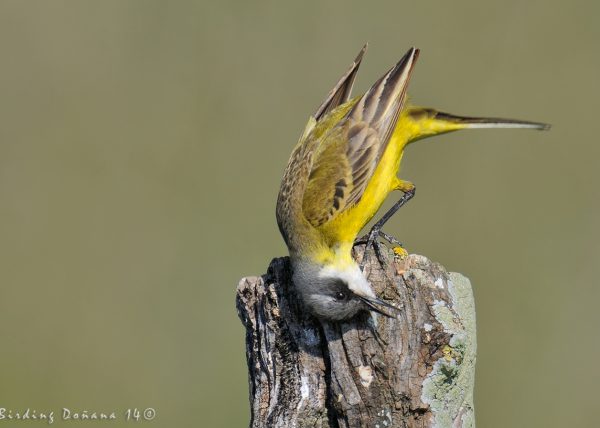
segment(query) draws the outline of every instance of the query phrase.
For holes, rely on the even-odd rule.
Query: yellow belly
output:
[[[354,206],[346,210],[333,220],[323,226],[320,230],[330,248],[351,246],[357,236],[363,228],[373,217],[379,209],[390,192],[395,189],[397,182],[397,174],[405,145],[407,140],[397,132],[391,138],[383,155],[359,202]]]
[[[334,262],[341,265],[353,263],[351,256],[352,245],[359,233],[378,211],[390,192],[402,186],[397,176],[404,149],[408,143],[424,137],[465,128],[464,124],[435,119],[423,114],[427,109],[407,107],[401,115],[386,149],[359,202],[341,213],[335,218],[317,229],[322,238],[321,245],[315,249],[315,257],[321,261]]]

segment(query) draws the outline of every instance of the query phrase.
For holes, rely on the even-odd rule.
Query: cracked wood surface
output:
[[[236,304],[239,316],[246,329],[246,351],[249,373],[251,427],[442,427],[465,428],[474,426],[473,391],[475,363],[475,312],[470,282],[460,274],[449,273],[440,265],[418,255],[410,255],[403,261],[395,260],[391,251],[387,255],[388,262],[384,271],[374,257],[370,257],[365,272],[377,295],[399,307],[401,311],[395,320],[365,313],[346,323],[321,323],[307,315],[295,296],[288,258],[277,258],[272,261],[266,274],[261,277],[248,277],[241,280],[237,290]],[[361,258],[364,247],[356,247],[356,257]]]

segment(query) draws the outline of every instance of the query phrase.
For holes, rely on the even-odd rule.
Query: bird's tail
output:
[[[502,128],[524,128],[540,130],[546,130],[550,129],[550,125],[544,123],[512,119],[485,117],[477,117],[461,116],[440,112],[434,109],[417,107],[409,107],[401,120],[406,120],[402,127],[397,128],[410,129],[410,135],[406,136],[409,142],[435,135],[465,129]]]
[[[484,117],[470,117],[454,115],[442,112],[437,112],[435,116],[435,120],[443,121],[449,123],[460,125],[464,128],[525,128],[541,130],[546,130],[550,129],[551,125],[544,123],[512,119]]]

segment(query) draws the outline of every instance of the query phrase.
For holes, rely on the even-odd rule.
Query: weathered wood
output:
[[[273,259],[266,275],[241,279],[237,292],[237,310],[246,330],[246,347],[249,376],[251,415],[250,427],[474,427],[473,391],[476,347],[475,332],[475,313],[471,287],[468,279],[457,273],[449,273],[440,265],[418,255],[410,255],[403,261],[395,259],[390,251],[385,271],[372,256],[365,271],[376,293],[402,309],[396,320],[366,313],[349,322],[339,323],[321,323],[306,314],[294,293],[288,258]],[[363,247],[355,249],[361,257]]]

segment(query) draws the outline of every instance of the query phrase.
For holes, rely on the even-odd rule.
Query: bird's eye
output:
[[[343,292],[337,292],[335,296],[336,300],[341,301],[346,299],[346,294]]]

